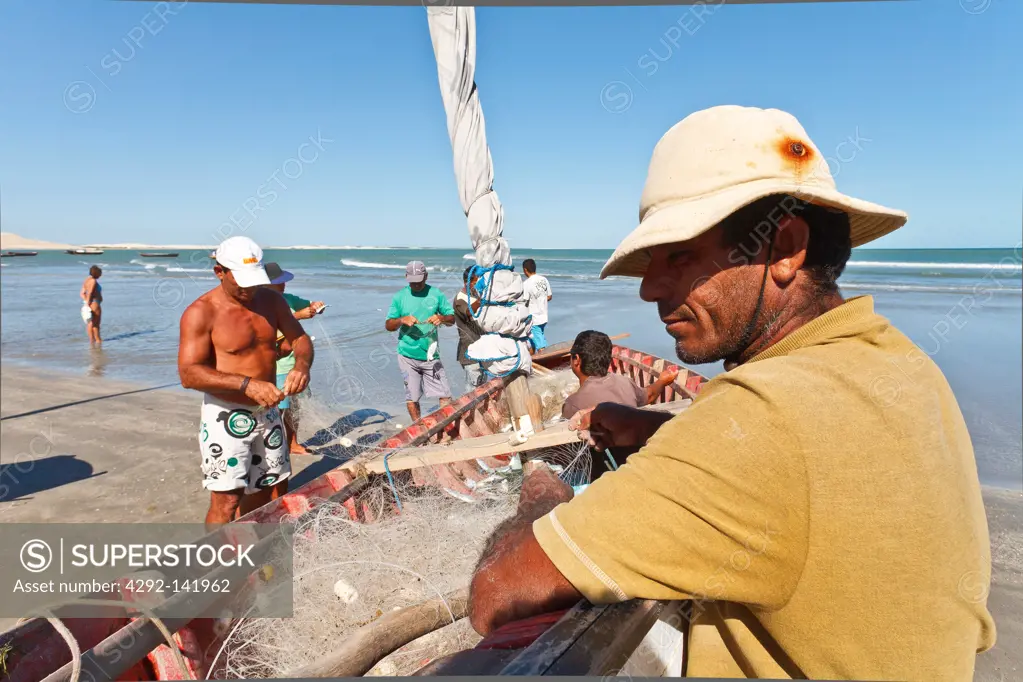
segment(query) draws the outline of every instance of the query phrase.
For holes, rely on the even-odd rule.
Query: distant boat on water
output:
[[[0,253],[0,257],[18,257],[37,256],[39,252],[33,251],[4,251],[6,252]]]
[[[179,256],[179,253],[175,252],[140,252],[139,255],[145,258],[175,258]]]
[[[74,249],[70,249],[66,250],[66,254],[79,255],[100,255],[104,253],[104,251],[99,249],[91,248],[78,248]]]

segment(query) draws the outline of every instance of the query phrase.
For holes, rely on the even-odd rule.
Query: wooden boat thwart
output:
[[[384,469],[407,482],[467,491],[465,481],[486,477],[476,460],[494,468],[507,465],[514,453],[528,461],[530,452],[578,439],[562,421],[536,433],[525,444],[510,444],[501,404],[512,378],[495,378],[413,424],[383,442],[378,457],[360,459],[341,465],[228,525],[284,523],[328,500],[343,504],[352,520],[371,523],[379,515],[359,496]],[[147,617],[98,618],[64,618],[63,622],[80,647],[83,675],[87,670],[94,680],[203,679],[221,642],[210,619],[165,619],[160,622],[173,636],[176,651],[171,650],[157,624]],[[72,669],[69,645],[47,620],[36,618],[0,634],[0,649],[10,646],[6,663],[12,682],[70,682]],[[678,367],[679,373],[674,383],[665,388],[649,408],[678,412],[696,396],[706,379],[701,375],[654,356],[620,346],[613,347],[611,371],[629,377],[642,388],[651,385],[665,368]],[[554,626],[579,617],[586,622],[620,618],[618,611],[586,610],[582,604],[577,609],[507,626],[481,642],[477,649],[523,650]],[[532,358],[538,374],[567,366],[569,344],[559,344]],[[640,640],[655,620],[662,607],[648,604],[625,620],[645,627]],[[633,634],[615,644],[619,653],[640,642]],[[490,671],[497,660],[491,657],[483,667]],[[594,642],[584,639],[574,645],[592,647]],[[223,595],[210,594],[209,600],[223,599]],[[454,664],[465,665],[464,656]],[[566,674],[562,665],[557,674]],[[61,618],[59,607],[53,614]]]

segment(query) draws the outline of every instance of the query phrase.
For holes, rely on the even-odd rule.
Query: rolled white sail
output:
[[[486,138],[485,123],[475,82],[476,44],[474,7],[427,7],[428,23],[437,64],[440,89],[447,117],[447,127],[452,144],[455,174],[461,203],[466,216],[477,265],[486,270],[478,286],[482,303],[479,324],[486,334],[468,347],[467,356],[480,362],[491,375],[502,376],[520,369],[530,374],[532,368],[526,340],[531,332],[531,322],[520,276],[510,270],[512,263],[510,248],[503,236],[503,208],[493,187],[493,165]]]

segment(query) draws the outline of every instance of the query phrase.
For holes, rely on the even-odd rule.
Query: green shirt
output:
[[[296,361],[293,352],[277,360],[276,367],[276,373],[279,375],[288,373],[295,367]],[[298,311],[311,306],[311,301],[302,298],[288,293],[282,294],[292,311]],[[279,343],[284,337],[282,333],[278,331],[277,339]]]
[[[387,316],[389,320],[411,315],[421,322],[411,327],[403,325],[398,329],[398,353],[411,359],[426,360],[440,359],[439,348],[438,327],[424,322],[434,314],[453,315],[454,311],[449,301],[439,289],[426,284],[424,289],[416,294],[407,286],[396,294],[392,300]]]
[[[296,311],[301,310],[310,306],[312,301],[287,293],[282,294],[292,311]]]

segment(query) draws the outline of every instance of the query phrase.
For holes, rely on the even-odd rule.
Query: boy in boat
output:
[[[250,239],[240,236],[227,239],[216,249],[214,271],[221,284],[198,298],[181,316],[178,367],[182,387],[204,392],[198,438],[202,457],[203,485],[212,495],[205,523],[210,529],[247,513],[284,493],[291,473],[290,457],[278,404],[285,398],[305,390],[313,357],[313,345],[281,294],[266,287],[271,283],[261,262],[263,250]],[[281,389],[276,386],[277,334],[279,328],[291,346],[296,360]]]
[[[654,151],[641,201],[639,226],[620,244],[600,274],[641,278],[640,297],[656,307],[681,361],[695,365],[723,360],[725,371],[705,384],[690,407],[676,417],[605,403],[576,417],[595,448],[640,446],[623,467],[598,479],[579,495],[543,467],[523,482],[518,512],[489,539],[471,583],[470,621],[482,635],[508,622],[569,607],[583,598],[600,605],[633,599],[692,600],[684,676],[834,679],[972,680],[977,653],[992,648],[997,634],[987,603],[991,572],[989,535],[972,445],[961,410],[940,368],[875,309],[871,295],[844,300],[836,283],[853,249],[902,227],[907,214],[840,193],[819,150],[793,115],[774,109],[722,106],[692,114],[664,134]]]
[[[578,411],[590,409],[601,403],[608,402],[636,408],[651,404],[663,390],[677,378],[678,369],[670,369],[663,371],[655,382],[643,389],[626,376],[610,372],[613,346],[609,336],[599,331],[587,330],[578,334],[570,351],[571,370],[580,383],[580,388],[565,400],[562,410],[562,418],[571,419]]]
[[[480,301],[469,293],[478,281],[478,276],[469,277],[473,266],[469,266],[463,273],[464,286],[456,295],[453,307],[459,338],[456,354],[459,362],[465,373],[467,390],[471,390],[483,383],[484,375],[479,363],[468,358],[466,354],[468,347],[483,335],[484,331],[477,322],[474,313],[479,313]]]
[[[523,292],[527,299],[529,312],[532,317],[532,329],[530,338],[534,353],[546,348],[545,328],[548,320],[548,304],[552,299],[552,292],[548,279],[536,273],[536,264],[534,259],[529,258],[524,260],[522,264],[523,271],[527,278],[523,284]]]
[[[390,332],[398,331],[398,362],[405,384],[407,408],[413,423],[421,417],[419,401],[423,395],[438,398],[442,407],[449,403],[451,396],[444,368],[440,359],[438,329],[440,325],[450,326],[455,323],[454,309],[441,291],[427,284],[427,269],[422,261],[412,261],[407,264],[405,278],[409,285],[393,296],[384,327]]]
[[[276,262],[267,262],[264,267],[270,280],[270,287],[282,295],[297,320],[309,319],[323,312],[326,306],[323,301],[310,301],[286,292],[286,283],[295,278],[291,272],[283,270]],[[278,405],[283,417],[290,453],[302,455],[312,453],[298,441],[298,396],[286,396]],[[278,388],[282,389],[291,370],[295,365],[295,357],[290,344],[279,329],[277,333],[278,355],[276,370],[276,381]]]

